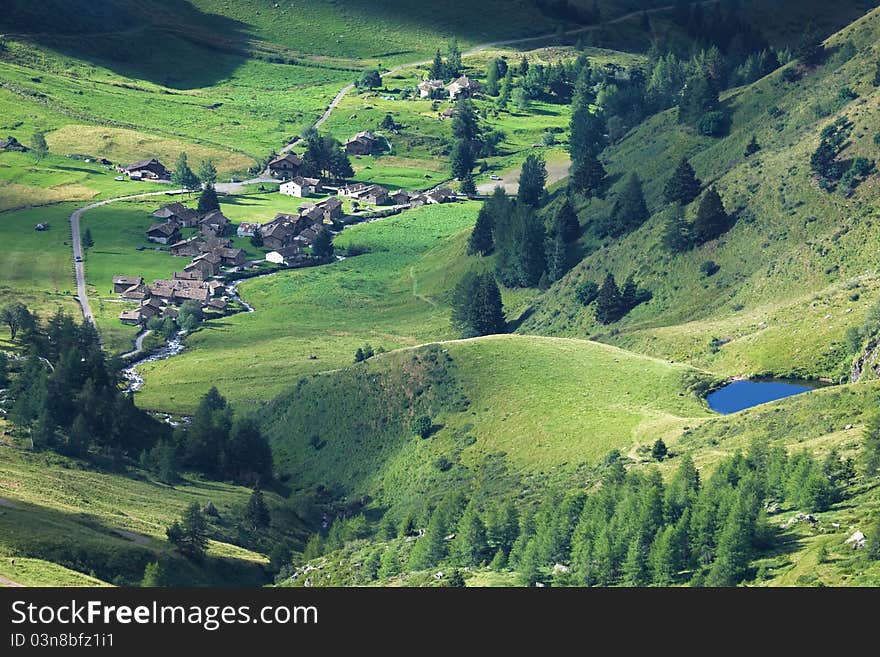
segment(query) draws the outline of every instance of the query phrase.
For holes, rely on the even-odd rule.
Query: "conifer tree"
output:
[[[647,208],[642,189],[641,181],[637,174],[631,173],[627,178],[625,185],[613,204],[608,225],[606,232],[613,237],[618,237],[637,229],[649,218],[650,214]]]
[[[639,535],[630,541],[623,567],[623,581],[626,586],[637,587],[646,586],[650,581],[647,552],[642,538]]]
[[[480,208],[475,225],[469,238],[467,251],[469,255],[476,255],[485,256],[491,254],[494,249],[494,240],[493,235],[494,225],[492,207],[487,203]]]
[[[676,205],[668,211],[664,222],[661,240],[664,247],[672,253],[680,253],[688,250],[692,245],[691,226],[684,220],[684,213],[681,206]]]
[[[432,514],[424,535],[417,541],[410,555],[409,566],[411,570],[423,570],[433,567],[446,557],[446,544],[444,540],[447,530],[443,511],[438,506]]]
[[[271,522],[270,514],[261,489],[259,485],[256,485],[249,499],[245,512],[245,517],[250,527],[255,530],[259,530],[267,528]]]
[[[710,187],[704,195],[700,203],[693,227],[694,234],[698,243],[704,243],[720,236],[729,229],[730,219],[725,210],[720,196],[714,187]]]
[[[568,196],[566,196],[557,208],[554,218],[554,229],[557,234],[561,235],[565,243],[571,243],[575,241],[579,238],[581,229],[578,216]]]
[[[538,207],[543,199],[544,195],[544,189],[547,178],[547,172],[544,160],[540,155],[533,154],[529,154],[523,163],[519,179],[517,199],[522,204],[534,207]]]
[[[458,524],[452,548],[455,561],[459,566],[477,566],[483,564],[488,554],[488,544],[486,528],[475,505],[471,502],[466,508]]]
[[[760,151],[761,147],[756,138],[753,134],[745,150],[745,156],[749,157]]]
[[[204,186],[213,188],[214,185],[217,179],[217,171],[212,159],[201,160],[198,169],[198,176]]]
[[[700,192],[701,182],[696,176],[694,170],[686,158],[683,158],[677,166],[672,176],[666,184],[664,191],[664,195],[669,202],[678,203],[682,205],[686,205],[696,199]]]
[[[183,555],[199,560],[204,556],[208,544],[207,529],[207,523],[198,504],[194,501],[183,514],[181,521],[176,521],[167,529],[166,533],[169,540]]]
[[[538,542],[533,538],[526,544],[519,562],[518,569],[521,585],[528,587],[532,587],[541,579],[539,549]]]
[[[547,259],[548,264],[547,275],[550,282],[554,282],[560,280],[565,274],[568,268],[568,248],[561,232],[558,231],[550,238]]]
[[[468,197],[476,196],[477,189],[473,175],[469,170],[462,179],[460,189],[461,193]]]
[[[599,290],[595,309],[596,320],[603,324],[608,324],[613,322],[620,318],[621,298],[621,294],[614,277],[611,273],[608,273]]]
[[[171,180],[173,184],[187,191],[193,191],[198,189],[201,183],[199,179],[188,165],[187,156],[185,152],[181,152],[179,156],[174,170],[171,176]]]
[[[399,574],[401,566],[399,553],[395,545],[391,544],[383,551],[380,560],[380,565],[377,573],[378,577],[384,579]]]
[[[200,192],[197,208],[199,214],[206,214],[212,211],[220,210],[220,204],[215,190],[213,186],[207,186]]]

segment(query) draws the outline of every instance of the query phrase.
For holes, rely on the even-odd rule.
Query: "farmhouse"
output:
[[[315,240],[316,237],[322,232],[326,230],[322,225],[315,225],[304,230],[295,237],[294,240],[299,242],[304,245],[311,246]]]
[[[236,232],[237,236],[242,237],[252,237],[260,230],[260,225],[256,223],[243,222],[238,225]]]
[[[216,252],[221,258],[221,262],[223,266],[231,267],[243,265],[246,260],[246,254],[244,250],[240,248],[222,248]]]
[[[169,250],[172,256],[185,256],[192,257],[197,255],[201,252],[200,247],[203,242],[202,238],[197,236],[176,242],[170,245]]]
[[[297,175],[301,167],[303,162],[302,158],[295,154],[291,153],[287,153],[272,160],[268,163],[268,169],[271,176],[280,178],[291,179]]]
[[[122,312],[119,316],[119,320],[124,324],[131,325],[140,325],[142,322],[140,307],[136,309]]]
[[[347,153],[357,155],[369,155],[382,150],[383,144],[382,140],[368,131],[363,131],[350,138],[345,145],[345,149]]]
[[[342,202],[337,198],[330,198],[318,203],[317,207],[322,209],[325,221],[332,221],[341,218],[343,214]]]
[[[391,202],[396,205],[404,205],[409,203],[410,199],[410,194],[402,189],[389,193],[388,197]]]
[[[188,274],[192,276],[197,276],[203,279],[209,278],[217,273],[217,265],[208,260],[205,259],[204,256],[199,256],[187,265],[184,269],[184,274]]]
[[[9,136],[4,140],[0,140],[0,150],[25,152],[29,149],[23,145],[13,136]]]
[[[123,293],[132,286],[143,285],[144,279],[139,276],[132,276],[118,275],[113,277],[112,281],[113,285],[113,292],[117,294]]]
[[[199,245],[199,251],[202,253],[214,252],[220,249],[233,247],[232,239],[216,237],[211,237],[206,240],[202,240]]]
[[[354,198],[356,194],[366,189],[367,185],[363,183],[351,183],[340,188],[338,192],[340,195]]]
[[[135,301],[141,301],[149,297],[150,294],[147,288],[143,285],[133,285],[121,293],[121,298],[126,300]]]
[[[443,90],[445,86],[442,80],[427,80],[420,82],[418,86],[420,98],[429,98],[436,95]]]
[[[118,168],[117,170],[133,179],[146,179],[157,180],[169,178],[169,173],[165,166],[157,159],[151,157],[151,159],[138,162]]]
[[[302,197],[313,195],[321,191],[321,180],[314,178],[306,178],[297,176],[288,182],[282,184],[279,188],[280,193],[291,196]]]
[[[199,230],[202,235],[206,237],[218,237],[227,234],[231,228],[231,223],[220,210],[215,210],[205,215],[199,222]]]
[[[446,88],[449,93],[450,100],[455,100],[472,96],[479,90],[480,86],[478,82],[470,79],[465,74],[449,84]]]
[[[181,238],[179,230],[179,225],[175,223],[165,223],[161,224],[155,224],[148,229],[146,233],[148,240],[160,244],[171,244],[179,242]]]
[[[175,222],[184,227],[193,227],[197,225],[199,219],[199,215],[196,211],[186,207],[181,202],[176,202],[160,208],[152,213],[152,217],[169,222]]]
[[[281,264],[287,266],[294,264],[300,261],[304,258],[300,245],[290,245],[267,253],[265,257],[266,261],[276,264]]]
[[[449,202],[455,200],[455,193],[449,188],[443,187],[431,191],[426,194],[425,195],[426,202],[430,204],[439,204]]]
[[[288,245],[295,234],[294,224],[299,218],[289,214],[278,214],[273,220],[261,226],[260,231],[263,238],[264,246],[269,249],[276,250]]]

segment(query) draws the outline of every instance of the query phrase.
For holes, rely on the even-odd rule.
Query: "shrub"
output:
[[[705,114],[699,119],[697,127],[700,134],[713,137],[722,135],[725,130],[725,117],[723,113],[719,111],[713,111]]]
[[[424,439],[430,436],[433,428],[433,423],[430,417],[426,415],[422,415],[415,418],[412,422],[410,427],[412,432]]]
[[[700,266],[700,270],[703,275],[707,277],[711,277],[720,270],[720,266],[713,261],[709,260],[704,262]]]

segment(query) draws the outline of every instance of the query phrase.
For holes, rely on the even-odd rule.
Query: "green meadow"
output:
[[[446,266],[445,260],[433,260],[433,249],[466,232],[473,224],[477,207],[474,202],[421,207],[389,218],[346,228],[335,241],[338,247],[360,246],[370,251],[326,266],[286,271],[241,283],[240,294],[257,312],[234,315],[210,323],[187,339],[187,351],[169,360],[146,364],[141,369],[147,382],[136,398],[142,407],[190,412],[200,396],[214,384],[234,402],[251,402],[270,398],[306,374],[341,367],[351,362],[358,347],[368,343],[389,350],[453,336],[446,302],[428,295],[411,276],[413,266],[437,270]]]

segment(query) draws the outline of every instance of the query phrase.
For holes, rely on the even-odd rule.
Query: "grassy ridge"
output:
[[[569,481],[613,448],[627,452],[639,444],[648,444],[662,436],[672,441],[683,425],[708,416],[705,404],[688,390],[703,378],[698,371],[585,341],[517,336],[495,336],[472,340],[456,341],[383,355],[351,368],[306,379],[274,401],[260,415],[282,467],[293,475],[292,479],[307,488],[318,484],[351,495],[370,494],[381,504],[413,504],[464,482],[497,490],[514,486],[521,476],[543,481]],[[424,441],[408,429],[412,419],[424,413],[433,418],[436,431]],[[450,465],[446,471],[437,465],[442,459]]]

